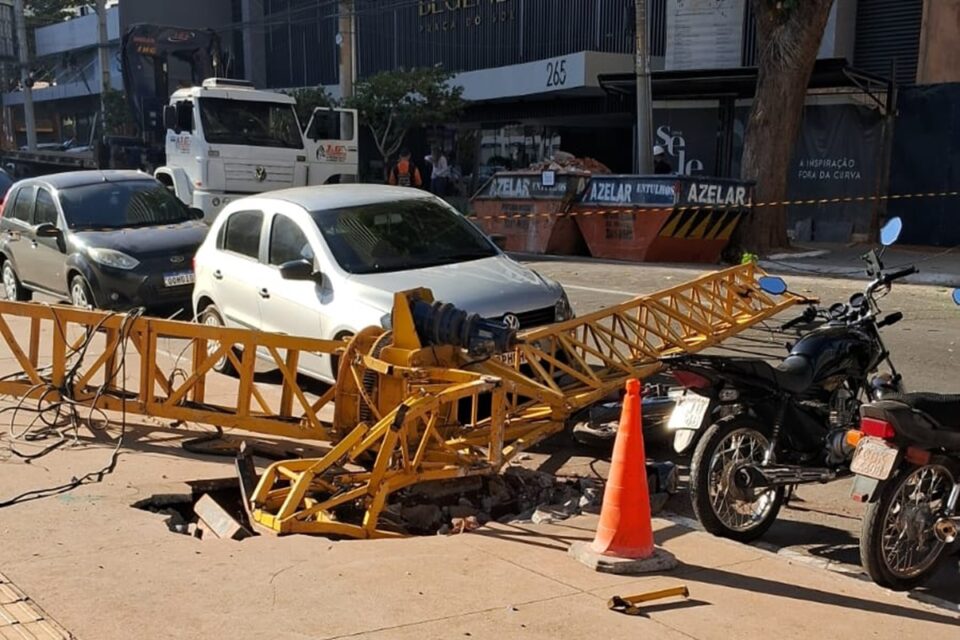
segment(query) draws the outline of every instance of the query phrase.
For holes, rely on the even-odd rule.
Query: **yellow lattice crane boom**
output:
[[[707,349],[803,300],[788,294],[775,299],[762,292],[757,282],[759,269],[746,263],[567,321],[516,334],[433,301],[429,291],[418,290],[396,294],[391,330],[369,327],[346,343],[263,333],[33,304],[0,302],[0,333],[23,373],[0,380],[0,393],[52,402],[63,396],[89,407],[236,428],[289,438],[328,441],[331,449],[321,458],[279,461],[267,467],[250,499],[252,521],[278,533],[312,533],[362,538],[398,535],[381,527],[379,518],[391,493],[421,482],[495,473],[516,453],[563,429],[571,415],[609,396],[629,378],[645,378],[659,371],[661,357]],[[295,372],[302,352],[330,354],[340,361],[337,384],[314,398],[300,387]],[[238,373],[235,395],[213,402],[207,398],[207,382],[216,361],[228,356]],[[269,400],[254,381],[257,360],[267,360],[280,372],[279,402]],[[99,355],[88,365],[78,353],[96,332]],[[332,420],[319,417],[332,402]],[[22,331],[13,331],[13,322],[24,324]]]

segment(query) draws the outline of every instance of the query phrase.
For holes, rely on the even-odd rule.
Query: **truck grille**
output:
[[[288,165],[267,163],[252,162],[228,162],[224,164],[226,191],[260,191],[293,186],[294,174],[294,168],[292,164]],[[263,175],[263,180],[258,179],[258,175]]]

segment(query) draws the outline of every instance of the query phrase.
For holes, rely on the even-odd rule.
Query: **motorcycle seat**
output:
[[[792,354],[775,368],[775,380],[781,388],[792,393],[800,393],[808,389],[814,380],[814,369],[808,357],[801,354]]]
[[[956,394],[918,393],[909,393],[902,396],[903,402],[915,410],[924,413],[935,421],[942,430],[960,431],[960,395]]]
[[[802,355],[790,355],[782,362],[775,366],[764,360],[757,358],[721,357],[714,360],[717,369],[723,372],[747,379],[756,378],[764,382],[772,388],[786,391],[792,393],[800,393],[807,390],[813,382],[814,375],[813,368],[806,356]]]

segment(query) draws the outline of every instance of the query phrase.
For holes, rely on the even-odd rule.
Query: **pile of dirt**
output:
[[[543,161],[531,164],[528,169],[535,171],[543,171],[548,170],[569,172],[580,172],[588,174],[609,174],[613,172],[603,163],[593,158],[587,157],[580,158],[568,153],[560,151],[556,153],[554,157]]]

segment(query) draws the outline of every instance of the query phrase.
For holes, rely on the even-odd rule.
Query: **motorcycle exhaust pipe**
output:
[[[934,531],[935,535],[939,541],[945,544],[951,544],[957,539],[958,531],[958,518],[939,518],[934,524]]]

